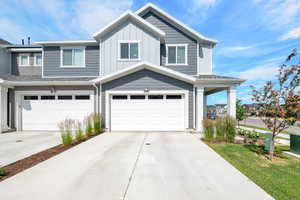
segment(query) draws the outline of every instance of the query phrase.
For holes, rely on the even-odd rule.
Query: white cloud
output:
[[[116,18],[132,6],[132,0],[126,0],[112,1],[106,0],[102,1],[92,0],[84,0],[86,1],[79,0],[74,6],[75,13],[76,17],[76,23],[78,23],[81,29],[85,31],[86,33],[91,34],[98,30]]]
[[[12,0],[3,0],[6,10],[18,10],[14,13],[4,12],[0,16],[0,30],[7,30],[3,32],[1,31],[0,36],[11,41],[15,42],[28,35],[34,36],[35,35],[44,40],[51,39],[84,39],[91,38],[93,33],[107,24],[126,10],[131,8],[134,0],[120,0],[116,1],[102,0],[76,0],[72,1],[64,0],[51,0],[47,1],[41,0],[21,0],[16,3]],[[29,21],[32,19],[36,19],[40,23]]]
[[[274,80],[274,79],[278,73],[278,66],[271,65],[267,65],[265,66],[259,66],[237,73],[238,77],[243,79],[247,79],[247,81],[261,81]]]
[[[229,47],[225,47],[220,50],[220,54],[224,55],[233,53],[238,52],[249,50],[254,48],[257,46],[253,45],[252,46],[248,45],[250,46],[237,46]]]
[[[268,1],[254,0],[253,2],[257,4],[261,10],[263,23],[271,29],[280,29],[284,27],[288,27],[297,23],[299,17],[300,9],[300,1],[298,0],[272,0]]]
[[[1,31],[0,36],[0,38],[2,38],[8,41],[18,41],[22,39],[20,38],[25,38],[23,37],[27,34],[25,29],[21,26],[8,19],[2,18],[0,18],[0,30],[4,30],[6,31]]]
[[[219,1],[217,0],[193,0],[191,1],[192,3],[192,7],[191,5],[192,9],[198,10],[197,9],[212,7]]]
[[[295,39],[300,37],[300,27],[296,27],[298,28],[295,28],[291,30],[285,34],[281,35],[279,39],[282,40]]]

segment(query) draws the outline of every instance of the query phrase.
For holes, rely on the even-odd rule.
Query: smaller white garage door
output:
[[[184,95],[178,94],[167,95],[159,94],[153,95],[111,95],[111,130],[114,131],[181,131],[185,130],[185,100]]]
[[[26,95],[22,97],[22,130],[58,130],[58,123],[62,121],[67,118],[77,120],[83,120],[87,116],[93,112],[93,106],[92,95]]]

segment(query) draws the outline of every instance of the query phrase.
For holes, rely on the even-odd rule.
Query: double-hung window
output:
[[[166,60],[166,64],[169,65],[187,65],[187,50],[188,45],[186,44],[167,44],[166,47],[167,56]]]
[[[83,47],[62,47],[61,50],[61,67],[85,67],[85,48]]]
[[[30,65],[29,60],[29,54],[20,54],[19,57],[19,66],[29,66]]]
[[[35,54],[34,57],[34,65],[37,66],[41,66],[42,64],[42,55],[40,54]]]
[[[119,60],[139,60],[140,58],[140,42],[138,41],[119,41]]]

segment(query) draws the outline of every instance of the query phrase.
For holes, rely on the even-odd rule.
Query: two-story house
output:
[[[44,41],[38,42],[34,45],[4,45],[7,60],[0,65],[6,71],[0,76],[1,94],[1,127],[3,131],[13,127],[19,130],[57,130],[59,121],[69,118],[81,120],[90,113],[95,112],[101,113],[104,119],[105,128],[110,131],[184,131],[188,129],[195,129],[201,132],[201,122],[206,116],[207,95],[224,90],[228,90],[228,114],[235,116],[236,86],[243,82],[241,79],[215,75],[213,71],[213,49],[218,41],[206,37],[174,18],[164,11],[152,4],[148,4],[135,12],[128,11],[94,34],[92,40],[59,41]]]

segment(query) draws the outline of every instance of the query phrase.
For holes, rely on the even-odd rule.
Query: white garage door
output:
[[[183,131],[185,128],[184,121],[185,117],[185,106],[184,95],[111,95],[111,130],[114,131]]]
[[[92,99],[90,95],[42,95],[40,96],[36,95],[27,95],[22,97],[22,130],[58,130],[58,123],[62,121],[67,118],[77,120],[83,120],[85,117],[93,112],[93,106]]]

